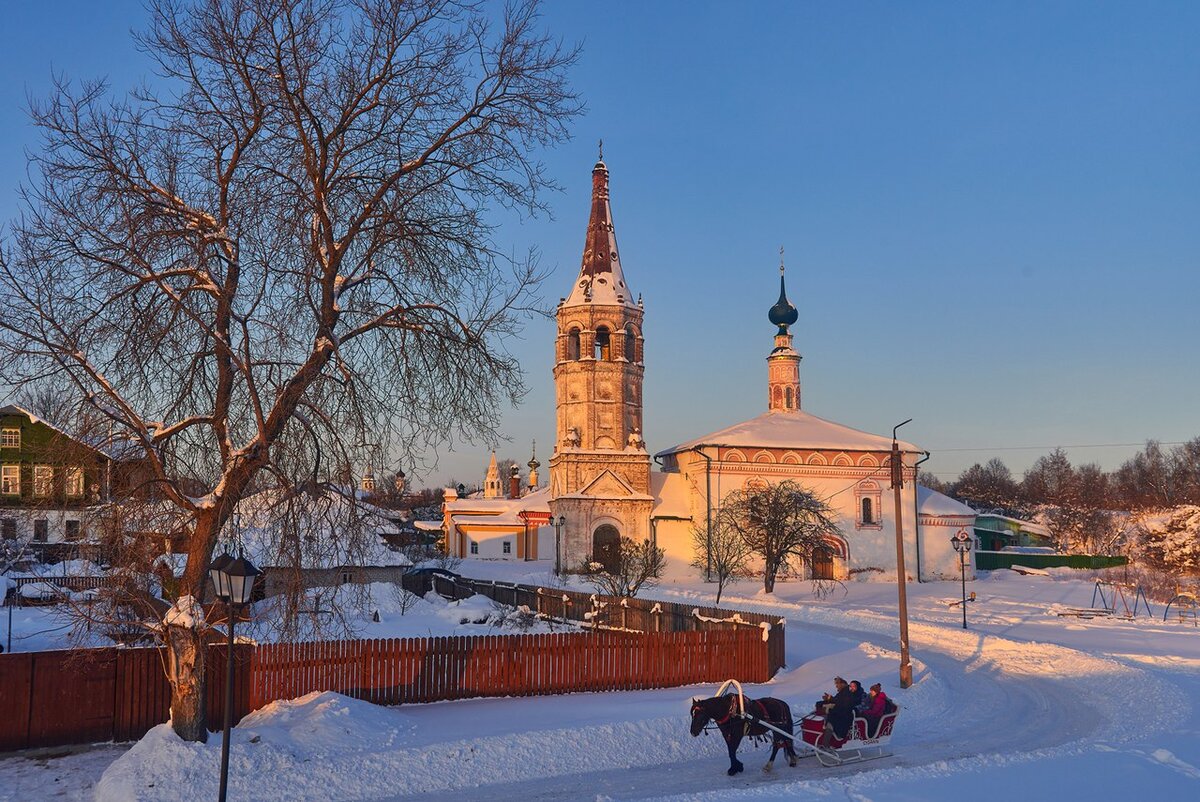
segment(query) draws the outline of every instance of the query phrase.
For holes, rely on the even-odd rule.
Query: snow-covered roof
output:
[[[259,567],[278,567],[308,569],[324,569],[348,566],[406,566],[412,563],[403,553],[390,549],[380,535],[395,528],[382,509],[333,491],[316,494],[305,492],[287,495],[279,491],[265,491],[243,499],[240,504],[241,524],[236,535],[248,558]]]
[[[685,477],[678,473],[652,472],[650,476],[651,492],[654,498],[654,504],[652,510],[652,518],[690,519],[689,488]]]
[[[1005,521],[1017,524],[1019,529],[1035,534],[1050,536],[1050,531],[1048,527],[1034,522],[994,513],[977,513],[978,518],[989,518],[1001,521]],[[987,529],[986,525],[984,525],[977,521],[976,528]]]
[[[514,516],[523,511],[549,514],[550,491],[548,485],[515,499],[507,498],[484,499],[480,498],[460,498],[454,501],[446,502],[446,507],[452,515],[460,514],[473,515],[499,515],[508,514]]]
[[[891,451],[891,439],[868,433],[821,418],[801,410],[781,410],[767,412],[748,420],[661,451],[656,456],[664,456],[704,446],[825,449],[834,450]],[[901,451],[919,454],[923,450],[910,443],[899,441]]]
[[[14,404],[8,404],[0,408],[0,416],[11,415],[20,415],[29,419],[31,423],[43,425],[72,441],[81,444],[105,457],[114,460],[128,460],[140,456],[140,450],[136,444],[124,439],[110,439],[107,435],[102,437],[90,434],[83,435],[73,434],[38,416],[29,410]]]
[[[417,520],[413,522],[414,528],[421,531],[425,531],[429,532],[442,530],[443,524],[442,520],[433,521]]]
[[[919,513],[926,516],[947,517],[975,517],[977,513],[974,509],[946,495],[919,484],[917,488]]]

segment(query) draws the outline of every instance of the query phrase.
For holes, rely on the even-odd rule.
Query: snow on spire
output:
[[[625,282],[615,235],[609,189],[609,171],[603,160],[603,144],[601,139],[599,147],[600,158],[594,166],[591,207],[580,273],[570,295],[565,302],[566,306],[588,304],[636,306],[632,293]]]

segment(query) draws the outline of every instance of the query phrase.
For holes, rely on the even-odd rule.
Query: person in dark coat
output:
[[[826,693],[825,708],[825,727],[821,739],[821,746],[831,747],[833,736],[842,739],[848,735],[852,722],[854,713],[853,706],[853,698],[848,683],[842,677],[836,677],[834,681],[837,692],[831,697]]]
[[[882,690],[880,683],[871,686],[869,694],[870,705],[864,715],[868,723],[868,735],[873,738],[878,730],[881,718],[887,713],[889,706],[889,699]]]
[[[869,707],[870,703],[870,698],[863,688],[859,681],[854,680],[849,683],[850,691],[854,699],[854,713],[859,716],[863,715]]]

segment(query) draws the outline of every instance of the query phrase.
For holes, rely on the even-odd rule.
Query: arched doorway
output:
[[[817,580],[832,580],[835,578],[834,573],[834,556],[832,550],[825,548],[818,548],[814,550],[812,557],[812,579]]]
[[[593,537],[592,560],[602,565],[607,572],[614,572],[618,570],[620,562],[620,534],[618,529],[610,524],[603,524],[594,530]]]

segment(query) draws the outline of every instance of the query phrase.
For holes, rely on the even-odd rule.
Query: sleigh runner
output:
[[[899,711],[899,707],[881,717],[873,735],[868,719],[855,715],[845,738],[838,738],[835,733],[828,743],[822,744],[822,736],[825,731],[825,717],[814,712],[800,719],[800,733],[792,734],[790,716],[785,728],[757,713],[754,700],[748,705],[739,682],[732,679],[723,683],[712,699],[719,699],[729,693],[729,714],[724,718],[742,721],[747,728],[753,726],[772,731],[774,739],[785,738],[794,746],[804,746],[808,754],[803,756],[815,756],[822,766],[831,767],[886,757],[892,754],[888,749]],[[736,745],[731,745],[731,760],[735,761]],[[764,770],[769,772],[776,749]],[[693,717],[697,707],[693,703]]]

